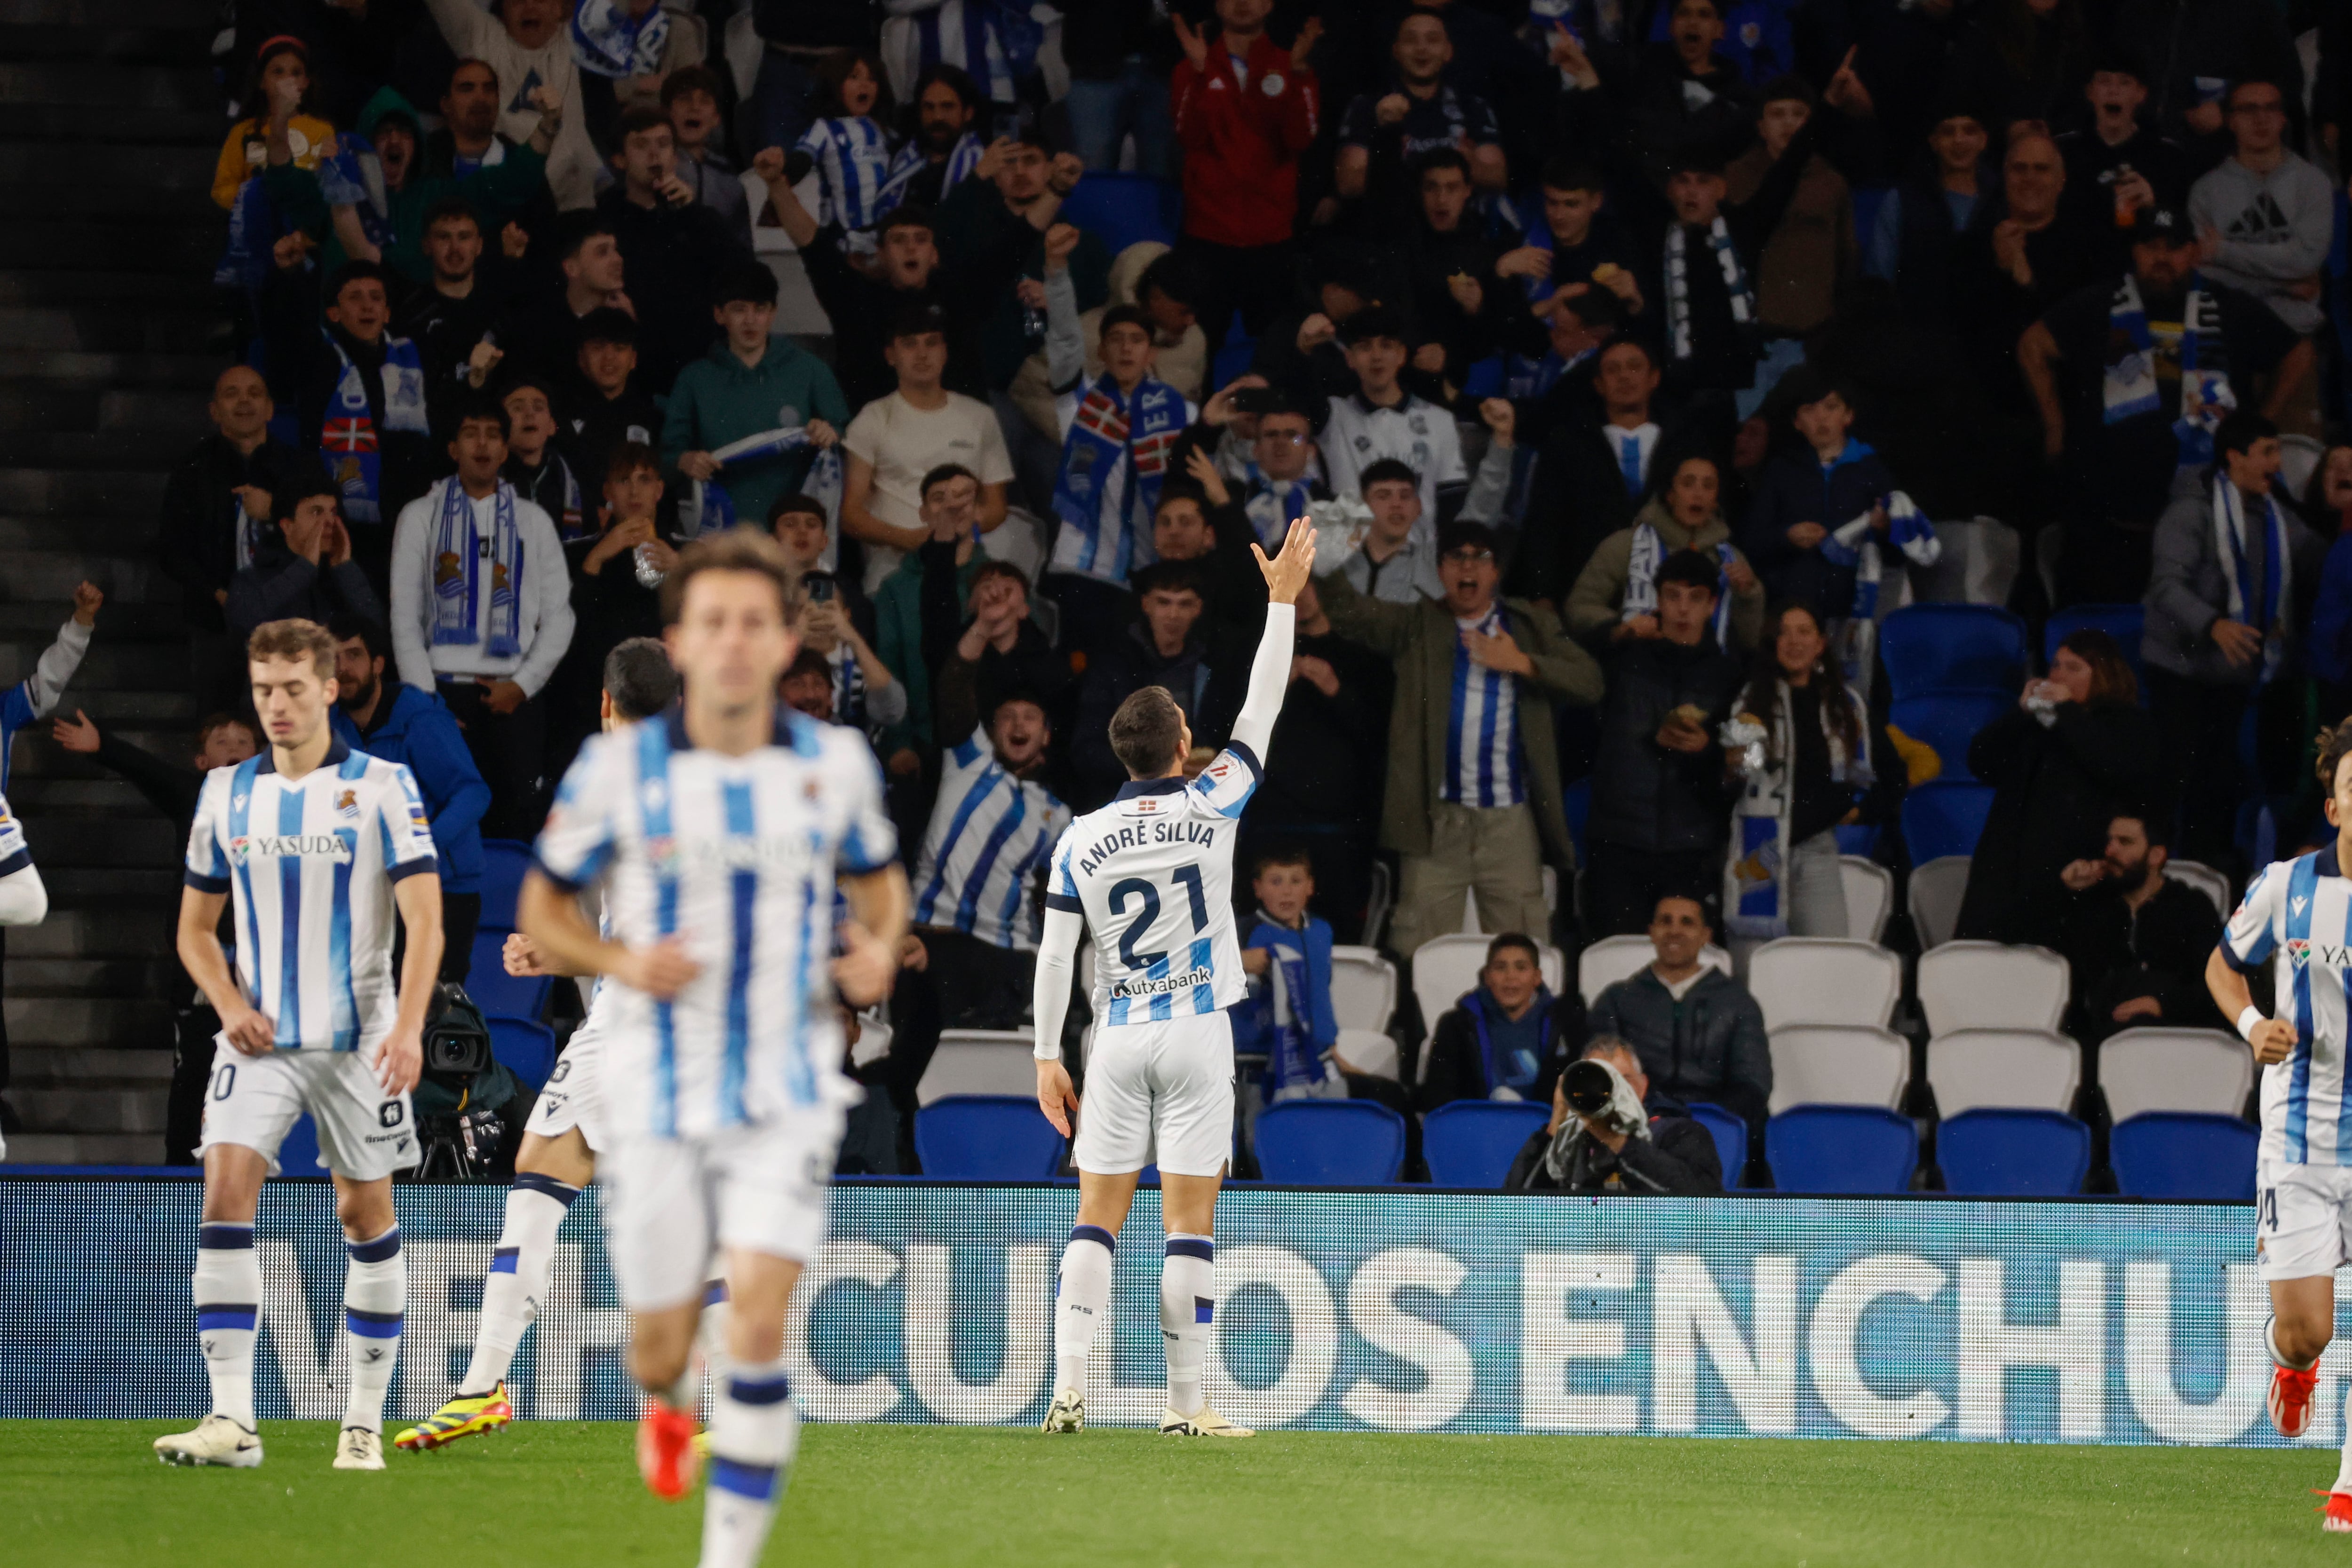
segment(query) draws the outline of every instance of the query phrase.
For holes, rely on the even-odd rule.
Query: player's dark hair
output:
[[[919,229],[936,236],[937,230],[929,209],[918,203],[908,203],[893,209],[879,221],[876,227],[877,240],[894,229],[903,227]]]
[[[638,340],[635,318],[616,307],[604,306],[593,309],[580,319],[576,331],[576,341],[583,346],[593,343],[635,348]]]
[[[1672,552],[1655,571],[1654,583],[1660,589],[1672,582],[1703,589],[1711,596],[1718,596],[1722,589],[1722,570],[1717,559],[1695,550],[1686,549]]]
[[[614,232],[611,225],[592,209],[564,214],[558,223],[556,256],[559,262],[572,260],[590,239],[600,235],[613,238]]]
[[[298,465],[299,471],[291,478],[278,485],[271,490],[271,522],[281,525],[294,518],[303,502],[315,497],[323,496],[336,502],[340,509],[341,489],[313,464],[305,463]]]
[[[755,305],[775,305],[779,296],[779,286],[774,274],[763,264],[755,261],[730,270],[720,287],[715,291],[712,299],[714,307],[722,308],[730,303],[746,302]]]
[[[1533,938],[1523,933],[1509,932],[1496,936],[1488,945],[1485,963],[1490,966],[1505,952],[1515,949],[1524,951],[1531,963],[1540,968],[1541,956],[1539,946]]]
[[[248,661],[310,659],[315,673],[322,681],[334,678],[337,646],[327,628],[310,620],[291,618],[265,622],[256,628],[248,639],[247,652]]]
[[[1130,585],[1138,601],[1153,592],[1192,593],[1205,606],[1208,597],[1206,578],[1194,563],[1189,560],[1165,560],[1155,562],[1130,574]]]
[[[493,396],[487,392],[473,392],[461,402],[447,427],[453,441],[463,426],[470,423],[493,423],[497,425],[502,441],[511,438],[511,423],[500,396]]]
[[[2333,797],[2338,764],[2347,756],[2352,756],[2352,717],[2343,722],[2321,730],[2316,739],[2317,750],[2316,773],[2324,793]]]
[[[484,232],[480,217],[474,207],[461,196],[446,196],[434,202],[424,213],[419,232],[428,235],[436,225],[446,221],[461,221],[473,225],[478,235]]]
[[[766,576],[776,585],[785,626],[792,626],[797,620],[799,599],[796,573],[779,545],[769,535],[754,528],[738,526],[719,533],[701,536],[685,548],[663,581],[660,597],[663,624],[677,623],[692,578],[707,572],[740,572]]]
[[[1421,153],[1411,162],[1410,172],[1417,187],[1420,181],[1429,173],[1441,169],[1451,169],[1463,176],[1466,183],[1471,176],[1469,161],[1460,151],[1453,147],[1444,146]]]
[[[617,643],[604,658],[602,686],[612,701],[617,717],[634,723],[659,713],[676,700],[680,682],[661,641],[648,637],[633,637]]]
[[[361,640],[370,659],[383,659],[389,664],[395,656],[386,629],[375,618],[346,611],[337,614],[328,623],[329,632],[337,643],[356,640]]]
[[[1123,701],[1109,720],[1108,739],[1115,756],[1134,779],[1163,777],[1176,761],[1186,720],[1171,693],[1157,685],[1140,687]]]
[[[1106,309],[1099,319],[1097,340],[1105,340],[1112,327],[1124,325],[1136,327],[1144,336],[1149,346],[1155,342],[1153,329],[1149,317],[1140,305],[1114,305]]]
[[[981,584],[993,578],[1002,578],[1015,582],[1021,587],[1025,597],[1031,591],[1031,584],[1025,573],[1014,563],[1003,560],[989,559],[982,561],[974,574],[971,592],[975,596]]]
[[[705,66],[696,65],[675,69],[665,78],[659,98],[660,106],[666,113],[678,99],[690,92],[699,91],[718,101],[724,99],[720,80],[715,71]]]
[[[344,262],[329,276],[323,297],[327,306],[338,305],[342,290],[354,282],[373,279],[383,288],[389,300],[393,291],[390,273],[382,264],[363,259],[354,259]]]
[[[667,112],[656,105],[637,103],[622,110],[612,127],[607,142],[608,158],[616,162],[624,156],[629,136],[658,129],[668,132],[671,128]]]
[[[802,492],[787,492],[777,497],[768,508],[766,520],[771,529],[787,515],[812,515],[823,521],[830,520],[823,502]]]

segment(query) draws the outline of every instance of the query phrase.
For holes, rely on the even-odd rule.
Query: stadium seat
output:
[[[307,1111],[299,1116],[280,1144],[278,1155],[280,1175],[289,1177],[323,1177],[331,1174],[321,1159],[314,1120]]]
[[[1988,605],[1943,603],[1909,605],[1887,614],[1880,630],[1879,653],[1888,676],[1890,695],[1896,700],[1937,692],[1961,691],[2005,693],[2014,699],[2025,672],[2027,648],[2025,622],[2009,611]]]
[[[1386,1030],[1391,1021],[1398,990],[1398,970],[1374,946],[1335,945],[1332,950],[1331,998],[1338,1025],[1343,1030]]]
[[[1402,1116],[1375,1102],[1302,1100],[1276,1104],[1260,1113],[1254,1126],[1253,1140],[1263,1178],[1269,1183],[1297,1186],[1376,1186],[1396,1182],[1402,1167],[1407,1130]]]
[[[2177,1112],[2239,1115],[2252,1086],[2256,1069],[2250,1051],[2235,1034],[2217,1030],[2144,1027],[2124,1030],[2102,1041],[2099,1048],[2099,1082],[2112,1118],[2117,1123],[2151,1112]]]
[[[1964,896],[1971,858],[1964,854],[1941,856],[1915,864],[1908,877],[1906,905],[1922,953],[1951,940]]]
[[[557,1054],[553,1030],[546,1025],[530,1019],[489,1014],[485,1018],[490,1031],[494,1058],[534,1092],[543,1086],[553,1068]]]
[[[2281,435],[2282,465],[2278,476],[2278,494],[2294,497],[2303,496],[2324,457],[2325,448],[2316,438],[2300,433],[2292,433]],[[2331,271],[2336,264],[2331,261]]]
[[[1969,765],[1969,747],[1978,733],[2015,706],[2015,699],[2004,693],[1969,692],[1936,692],[1898,699],[1890,706],[1888,722],[1912,738],[1931,747],[1942,763],[1939,779],[1966,782],[1975,779]]]
[[[2120,644],[2129,664],[2146,687],[2140,653],[2145,629],[2145,612],[2142,603],[2082,603],[2052,613],[2045,625],[2044,661],[2052,660],[2064,639],[2078,630],[2094,629],[2107,632]]]
[[[1850,852],[1841,855],[1841,873],[1847,911],[1847,935],[1851,939],[1874,944],[1881,942],[1893,907],[1894,878],[1890,870],[1864,856]]]
[[[1907,792],[1901,806],[1901,827],[1914,864],[1946,857],[1971,855],[1981,834],[1994,794],[1992,788],[1970,780],[1932,780]]]
[[[2198,862],[2168,858],[2164,868],[2166,877],[2188,883],[2205,894],[2213,904],[2225,922],[2234,909],[2235,896],[2231,880],[2224,872]]]
[[[1796,1025],[1832,1025],[1885,1028],[1901,992],[1902,965],[1897,956],[1871,943],[1843,939],[1789,937],[1765,943],[1750,956],[1747,987],[1760,1006],[1768,1030]]]
[[[1488,938],[1483,936],[1456,934],[1434,937],[1422,944],[1412,956],[1412,988],[1427,1029],[1433,1031],[1438,1019],[1477,983],[1478,971],[1484,967]],[[1558,948],[1539,944],[1539,960],[1543,981],[1556,996],[1561,991],[1565,959]]]
[[[1917,1161],[1917,1136],[1912,1122],[1892,1111],[1864,1106],[1814,1104],[1774,1114],[1766,1126],[1766,1154],[1778,1190],[1798,1193],[1864,1195],[1898,1194],[1906,1191]]]
[[[1059,219],[1097,235],[1113,256],[1137,242],[1154,241],[1172,246],[1177,241],[1181,217],[1181,187],[1145,174],[1091,171],[1062,202]]]
[[[1423,1122],[1423,1154],[1435,1186],[1446,1187],[1499,1189],[1520,1148],[1530,1135],[1545,1127],[1549,1118],[1549,1107],[1538,1103],[1461,1101],[1440,1105],[1426,1115]]]
[[[1580,993],[1589,1005],[1607,986],[1633,977],[1654,960],[1655,951],[1647,936],[1629,935],[1607,937],[1586,946],[1580,955],[1578,973]],[[1702,950],[1701,962],[1728,975],[1734,973],[1730,955],[1724,947],[1711,944]]]
[[[1881,829],[1874,823],[1839,823],[1832,830],[1842,855],[1869,859],[1874,854]]]
[[[2052,1031],[2019,1029],[1966,1029],[1931,1037],[1927,1051],[1927,1075],[1940,1117],[1949,1118],[1980,1107],[2070,1111],[2081,1080],[2081,1049],[2073,1040]]]
[[[2071,1116],[2051,1110],[1977,1109],[1941,1121],[1937,1134],[1937,1161],[1944,1175],[1947,1189],[1954,1194],[1992,1197],[2062,1197],[2078,1194],[2088,1171],[2091,1148],[2090,1128]]]
[[[918,1085],[919,1106],[952,1095],[1034,1095],[1035,1091],[1034,1061],[1030,1034],[1017,1030],[949,1030],[941,1031],[938,1046]]]
[[[937,1179],[1002,1182],[1050,1180],[1060,1171],[1066,1143],[1041,1112],[1033,1094],[954,1094],[925,1103],[916,1114],[913,1137],[923,1176]]]
[[[474,940],[471,967],[464,988],[467,995],[487,1017],[492,1015],[533,1021],[545,1019],[553,980],[548,976],[520,977],[506,974],[501,951],[509,930],[485,927],[477,931]]]
[[[1846,1026],[1799,1026],[1769,1031],[1769,1040],[1774,1079],[1769,1107],[1774,1113],[1809,1104],[1859,1105],[1894,1110],[1900,1106],[1910,1072],[1910,1043],[1887,1029]]]
[[[1916,989],[1931,1037],[1962,1030],[1994,1029],[2054,1030],[2059,1027],[2070,998],[2071,977],[2065,962],[2046,947],[1972,941],[1948,941],[1921,955],[1916,967]]]
[[[2251,1202],[2255,1195],[2256,1156],[2261,1134],[2253,1125],[2236,1116],[2157,1111],[2117,1122],[2111,1134],[2110,1160],[2121,1193],[2130,1197],[2191,1201]]]
[[[1724,1188],[1729,1190],[1740,1187],[1747,1161],[1748,1126],[1741,1119],[1718,1106],[1707,1103],[1694,1103],[1689,1108],[1691,1115],[1707,1128],[1715,1142],[1722,1168]]]
[[[1213,361],[1211,378],[1211,392],[1220,390],[1248,372],[1256,352],[1256,341],[1240,333],[1236,325],[1221,345]]]
[[[1401,1064],[1396,1040],[1384,1031],[1341,1027],[1334,1049],[1352,1070],[1362,1073],[1395,1080],[1400,1077]]]
[[[1979,516],[1966,518],[1937,519],[1933,524],[1941,548],[1938,559],[1929,567],[1912,565],[1905,574],[1915,602],[1990,605],[2006,604],[2022,562],[2022,543],[2015,529],[1996,518]]]
[[[484,866],[481,891],[482,905],[477,927],[504,932],[517,929],[516,906],[524,874],[532,862],[532,846],[521,841],[484,838],[482,843]]]

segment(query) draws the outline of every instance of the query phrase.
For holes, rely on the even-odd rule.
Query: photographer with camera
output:
[[[1692,1196],[1720,1194],[1723,1188],[1720,1159],[1712,1135],[1679,1102],[1663,1093],[1652,1093],[1638,1054],[1622,1039],[1602,1033],[1589,1040],[1579,1060],[1568,1065],[1554,1085],[1552,1115],[1547,1128],[1528,1136],[1503,1183],[1505,1191]]]

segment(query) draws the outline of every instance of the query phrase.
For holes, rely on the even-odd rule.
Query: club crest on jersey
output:
[[[338,794],[335,803],[336,810],[344,816],[355,819],[361,814],[355,789],[345,789]]]

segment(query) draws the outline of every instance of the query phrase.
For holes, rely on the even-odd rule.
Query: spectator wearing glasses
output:
[[[2296,334],[2308,338],[2323,325],[2321,267],[2332,245],[2334,193],[2325,174],[2285,144],[2286,104],[2278,83],[2252,78],[2232,82],[2226,94],[2226,113],[2233,152],[2191,186],[2188,214],[2198,232],[2205,277],[2258,298]],[[2298,389],[2283,409],[2282,423],[2300,434],[2318,434],[2315,376],[2305,375],[2310,386]]]
[[[1381,845],[1403,858],[1391,946],[1408,955],[1429,937],[1458,929],[1465,890],[1476,894],[1480,923],[1498,930],[1549,930],[1539,869],[1549,860],[1567,883],[1576,863],[1566,824],[1553,724],[1553,704],[1596,705],[1603,693],[1600,666],[1561,632],[1554,617],[1526,602],[1497,598],[1496,536],[1483,524],[1457,520],[1442,532],[1439,572],[1444,598],[1400,605],[1365,597],[1337,570],[1318,579],[1318,595],[1334,631],[1395,661],[1397,675]]]

